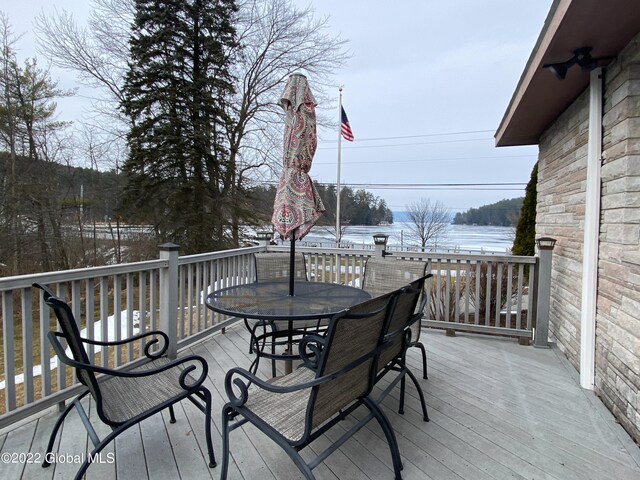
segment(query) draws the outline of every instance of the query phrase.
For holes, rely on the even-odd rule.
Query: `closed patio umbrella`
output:
[[[295,241],[303,238],[311,229],[325,209],[321,199],[308,174],[317,145],[315,102],[306,77],[300,74],[294,74],[290,76],[279,103],[286,112],[284,138],[283,170],[277,188],[272,219],[272,223],[282,239],[291,239],[290,279],[289,294],[293,295],[294,275]]]

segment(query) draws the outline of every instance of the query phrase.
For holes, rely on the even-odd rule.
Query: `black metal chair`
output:
[[[375,382],[377,383],[390,372],[397,372],[398,374],[390,383],[378,398],[378,404],[387,396],[400,381],[400,390],[399,413],[404,414],[406,375],[411,379],[419,395],[424,421],[429,421],[424,394],[418,380],[407,366],[406,361],[407,350],[413,343],[411,339],[414,324],[420,322],[422,315],[422,309],[418,306],[421,295],[424,291],[424,281],[432,275],[428,274],[413,281],[409,286],[414,295],[406,295],[399,297],[390,320],[389,332],[403,331],[405,335],[396,335],[391,346],[381,353],[378,359],[377,374]]]
[[[254,257],[257,282],[272,281],[289,281],[290,259],[290,253],[255,253]],[[249,320],[245,318],[244,322],[250,333],[250,341],[249,354],[255,350],[260,354],[266,346],[264,341],[260,344],[257,340],[256,331],[262,326],[264,332],[267,327],[275,334],[271,337],[270,346],[273,355],[277,346],[282,346],[288,343],[277,339],[285,337],[277,333],[288,332],[290,323],[286,320],[255,320],[251,326]],[[309,320],[307,321],[296,321],[294,330],[291,332],[297,341],[304,335],[314,331],[318,333],[322,327],[327,325],[326,321]],[[295,281],[308,281],[305,258],[303,253],[297,253],[293,262],[295,266],[294,275]],[[272,377],[276,377],[276,359],[271,359]],[[262,335],[265,340],[268,335]]]
[[[420,261],[413,261],[379,258],[370,258],[366,261],[362,288],[373,297],[378,296],[401,287],[426,275],[427,263]],[[427,380],[427,358],[425,346],[420,340],[421,328],[421,320],[426,303],[428,293],[423,289],[420,299],[415,312],[419,319],[411,324],[411,338],[409,347],[419,348],[422,354],[423,378]]]
[[[88,455],[76,474],[75,479],[81,479],[89,467],[93,458],[99,453],[117,436],[129,428],[156,413],[168,408],[170,413],[170,423],[176,423],[173,405],[186,398],[193,402],[205,415],[205,431],[210,468],[216,467],[211,436],[211,393],[202,385],[208,374],[208,365],[202,357],[194,355],[187,356],[171,361],[164,356],[168,347],[168,336],[162,331],[151,331],[120,341],[98,341],[81,337],[77,323],[69,305],[55,296],[44,285],[32,284],[44,292],[44,300],[54,311],[62,332],[49,332],[48,337],[60,362],[75,369],[78,381],[87,388],[67,406],[56,421],[48,443],[43,467],[49,467],[48,457],[52,450],[58,432],[65,418],[72,409],[76,409],[94,446],[92,452]],[[93,365],[85,349],[84,344],[106,347],[127,344],[144,338],[150,338],[144,348],[144,354],[149,361],[138,368],[124,371]],[[80,401],[88,394],[92,395],[99,419],[110,427],[113,431],[100,441]],[[68,357],[60,340],[66,341],[74,358]],[[160,346],[159,339],[163,341],[161,348],[153,353],[151,348]],[[198,377],[191,376],[197,370],[201,371]]]
[[[223,407],[222,416],[223,457],[221,469],[221,479],[226,479],[229,459],[229,433],[250,421],[284,449],[306,479],[315,479],[312,470],[368,422],[374,418],[378,421],[386,437],[391,453],[395,477],[401,479],[401,459],[395,435],[387,418],[370,394],[376,378],[379,355],[394,342],[395,336],[404,336],[404,327],[390,335],[388,329],[395,304],[400,295],[416,295],[415,291],[396,291],[365,302],[336,315],[331,319],[325,336],[309,335],[301,340],[299,347],[303,365],[289,374],[278,378],[271,383],[265,382],[246,370],[235,368],[227,372],[224,386],[230,401]],[[365,406],[370,412],[308,464],[298,452],[361,406]]]

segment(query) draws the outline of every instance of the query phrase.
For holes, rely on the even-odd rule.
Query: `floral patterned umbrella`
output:
[[[276,192],[272,222],[282,239],[289,238],[293,241],[302,239],[311,229],[325,209],[316,189],[308,175],[317,144],[315,106],[316,104],[305,76],[300,74],[295,74],[290,77],[279,103],[286,112],[284,139],[284,148],[283,169]]]
[[[305,76],[300,74],[294,74],[290,77],[280,100],[280,104],[286,113],[285,123],[283,169],[276,192],[272,222],[282,239],[291,238],[289,294],[294,296],[295,248],[295,241],[303,238],[311,229],[325,209],[319,195],[308,174],[317,145],[315,106],[316,104]]]

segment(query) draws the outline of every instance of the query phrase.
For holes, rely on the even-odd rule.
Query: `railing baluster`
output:
[[[471,276],[471,264],[468,258],[465,262],[465,286],[464,291],[465,289],[464,312],[464,323],[469,323],[470,303]]]
[[[536,314],[536,299],[535,288],[539,263],[536,263],[535,266],[531,264],[528,265],[529,270],[528,271],[529,276],[528,295],[527,320],[526,327],[528,331],[531,331],[533,326],[533,320]]]
[[[202,276],[202,282],[200,292],[198,296],[198,310],[201,314],[203,319],[203,324],[205,329],[209,327],[208,317],[207,313],[207,309],[204,304],[208,291],[208,286],[210,282],[209,275],[208,262],[203,262],[201,266]]]
[[[86,330],[86,338],[94,339],[95,318],[94,309],[94,289],[93,291],[94,284],[93,279],[90,278],[85,281],[85,308]],[[90,345],[86,345],[88,355],[90,360],[94,362],[95,350],[94,346],[89,344]]]
[[[121,298],[122,292],[122,280],[121,275],[114,275],[114,282],[113,305],[113,319],[114,317],[113,326],[114,340],[119,341],[122,339],[121,329],[122,321],[122,302]],[[121,353],[122,347],[118,345],[115,348],[114,366],[121,366]]]
[[[506,312],[505,321],[505,328],[511,328],[511,319],[512,297],[513,292],[512,288],[513,264],[509,262],[507,265],[507,278],[506,301],[505,314]]]
[[[39,304],[40,344],[40,356],[42,372],[41,381],[41,396],[43,398],[51,394],[51,363],[49,346],[48,333],[50,330],[50,310],[46,304],[43,295],[39,293]]]
[[[188,320],[188,316],[191,310],[188,306],[189,304],[189,299],[185,290],[185,286],[186,278],[185,271],[188,270],[188,266],[179,266],[178,303],[178,337],[182,338],[185,328],[190,336],[191,332],[190,322]]]
[[[492,264],[490,260],[487,264],[486,289],[486,305],[484,323],[485,326],[489,326],[490,322],[491,308],[492,282]]]
[[[501,326],[500,318],[501,304],[502,297],[501,299],[502,287],[502,279],[503,265],[500,261],[496,266],[497,272],[496,301],[495,324],[496,328]]]
[[[139,301],[138,305],[139,311],[139,333],[141,334],[147,332],[147,312],[148,314],[147,305],[147,285],[146,281],[148,272],[146,271],[140,272],[138,277],[139,283],[138,291],[139,295]],[[140,352],[143,352],[145,342],[142,338],[139,342]]]
[[[477,325],[479,324],[479,318],[481,306],[481,289],[480,291],[481,284],[481,280],[482,262],[477,260],[475,262],[475,286],[474,309],[474,324]]]
[[[101,341],[106,341],[108,337],[108,326],[109,304],[109,277],[105,276],[100,278],[100,308],[101,330]],[[109,352],[108,347],[103,347],[101,350],[101,361],[102,366],[108,366]]]
[[[5,376],[5,408],[8,413],[16,408],[15,373],[14,325],[13,296],[13,291],[3,291],[2,296],[3,332],[3,340]]]
[[[454,311],[455,317],[455,321],[458,322],[460,321],[461,312],[460,311],[460,307],[459,303],[461,294],[461,267],[460,269],[461,264],[459,260],[456,261],[455,280],[455,294],[454,303],[455,307]]]
[[[23,354],[23,374],[24,396],[23,405],[31,404],[34,400],[33,369],[33,331],[31,293],[31,288],[26,288],[21,290],[22,304],[22,316]]]
[[[446,318],[444,318],[443,309],[443,301],[441,293],[442,293],[442,269],[441,260],[437,258],[436,263],[437,267],[436,284],[436,302],[434,308],[434,320],[442,321],[446,321]]]
[[[445,318],[446,322],[451,320],[450,312],[451,284],[452,283],[451,276],[452,276],[451,269],[451,260],[447,259],[445,263],[446,267],[445,295]]]
[[[133,335],[133,327],[134,307],[133,309],[134,302],[134,292],[135,286],[134,277],[133,273],[128,273],[126,283],[126,300],[127,320],[126,318],[127,326],[127,338],[131,338]],[[134,351],[133,344],[129,344],[127,347],[127,358],[129,362],[133,361],[134,357]]]
[[[522,309],[523,287],[523,278],[524,264],[517,264],[518,275],[517,284],[516,314],[516,328],[523,328],[522,321]]]
[[[186,305],[188,306],[193,304],[194,292],[194,265],[190,263],[187,267],[187,288]],[[195,325],[195,331],[198,332],[197,321],[194,317],[194,313],[192,308],[188,308],[187,317],[190,328],[193,328]]]

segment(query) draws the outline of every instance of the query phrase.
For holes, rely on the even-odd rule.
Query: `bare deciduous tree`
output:
[[[239,9],[236,25],[240,47],[233,72],[236,79],[236,93],[232,101],[235,116],[227,127],[230,157],[229,178],[225,179],[231,207],[230,216],[234,242],[238,243],[239,224],[242,217],[251,218],[250,208],[243,208],[243,190],[259,181],[271,179],[281,164],[282,152],[282,113],[278,102],[289,75],[296,72],[307,73],[314,90],[314,95],[319,105],[319,125],[327,124],[331,121],[322,115],[322,108],[331,105],[327,90],[330,86],[330,76],[346,60],[345,41],[328,33],[328,18],[314,18],[312,7],[297,8],[291,0],[237,0]],[[134,0],[92,0],[92,13],[86,27],[78,26],[72,16],[64,11],[47,16],[41,13],[36,22],[40,48],[56,65],[77,72],[86,84],[99,88],[104,94],[95,106],[98,116],[111,115],[110,122],[93,122],[98,126],[110,125],[110,130],[103,129],[117,139],[122,139],[127,128],[117,108],[122,99],[122,86],[128,58],[128,43],[134,10]]]
[[[65,163],[72,142],[64,136],[69,123],[56,120],[56,99],[73,93],[59,89],[47,70],[39,67],[36,59],[26,59],[23,64],[19,64],[13,45],[16,39],[12,35],[8,18],[0,13],[0,41],[2,45],[0,56],[0,148],[10,152],[0,166],[1,183],[8,188],[3,188],[2,203],[0,213],[0,257],[12,259],[10,273],[16,274],[25,260],[35,260],[46,270],[56,267],[68,268],[67,247],[63,241],[61,229],[63,211],[60,199],[64,193],[60,187],[51,182],[51,166],[56,163]]]
[[[420,242],[420,246],[424,249],[428,246],[432,247],[436,247],[446,239],[451,218],[450,210],[438,201],[432,203],[429,199],[422,198],[410,204],[405,207],[408,217],[409,228],[411,235]]]

